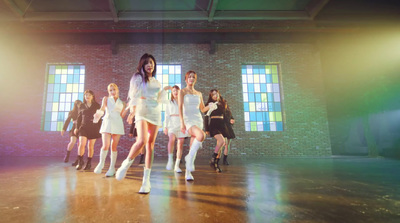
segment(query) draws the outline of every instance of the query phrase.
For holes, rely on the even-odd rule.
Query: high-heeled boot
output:
[[[124,179],[129,168],[132,164],[134,160],[134,159],[131,160],[128,156],[122,163],[120,167],[116,172],[116,176],[115,174],[117,180],[122,180]]]
[[[195,167],[194,163],[198,149],[200,149],[202,146],[202,142],[201,142],[196,139],[194,139],[191,147],[190,148],[189,152],[185,157],[186,165],[186,169],[192,172],[193,171],[195,171]]]
[[[219,162],[219,160],[221,159],[217,158],[215,160],[214,168],[215,166],[215,171],[219,173],[223,171],[220,169]]]
[[[92,157],[88,157],[87,160],[86,166],[85,166],[84,170],[90,170],[91,166],[91,161]]]
[[[69,161],[70,151],[67,150],[67,152],[64,158],[64,163],[67,163]]]
[[[78,164],[76,166],[76,170],[81,170],[83,168],[84,164],[85,164],[83,160],[83,156],[78,156]]]
[[[116,151],[112,151],[110,157],[110,165],[109,169],[106,173],[105,175],[106,177],[110,177],[114,176],[116,171],[115,170],[115,165],[117,158],[118,152]]]
[[[223,161],[223,165],[230,165],[227,159],[228,155],[224,155]]]
[[[94,170],[94,173],[99,174],[101,173],[103,168],[104,168],[105,160],[107,156],[108,152],[108,150],[101,150],[100,153],[99,163],[98,164]]]
[[[216,158],[218,155],[218,153],[213,153],[213,154],[209,163],[210,167],[215,169],[215,162]]]
[[[79,164],[79,154],[76,159],[71,165],[75,167]]]
[[[142,185],[139,191],[139,193],[144,194],[145,194],[149,193],[151,189],[150,178],[151,169],[146,168],[145,166],[144,168],[144,172],[143,176]]]

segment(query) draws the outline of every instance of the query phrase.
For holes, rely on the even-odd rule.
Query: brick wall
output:
[[[4,88],[1,97],[0,119],[2,126],[0,133],[0,156],[62,156],[69,140],[67,136],[61,137],[59,132],[44,132],[40,130],[44,96],[46,63],[69,63],[78,62],[86,65],[86,88],[94,91],[98,102],[107,95],[106,86],[113,81],[120,87],[121,98],[125,99],[128,91],[129,81],[141,55],[146,52],[153,54],[159,63],[182,64],[182,73],[190,69],[198,72],[198,81],[195,88],[202,92],[205,100],[211,88],[218,88],[223,96],[227,99],[236,120],[234,128],[237,138],[232,142],[231,155],[270,156],[324,156],[331,155],[331,145],[329,135],[323,80],[321,73],[320,58],[312,44],[267,44],[218,44],[216,54],[209,55],[209,44],[163,44],[119,45],[118,55],[112,55],[110,45],[54,44],[39,44],[26,42],[0,41],[2,50],[0,56],[2,67],[0,80]],[[280,62],[282,71],[281,75],[283,98],[282,104],[285,123],[283,132],[245,132],[244,127],[244,117],[240,69],[241,63],[264,63],[266,62]],[[156,139],[156,156],[167,156],[167,138],[161,131]],[[210,156],[215,145],[215,139],[207,138],[198,156]],[[126,155],[134,140],[123,136],[119,145],[120,155]],[[98,139],[95,146],[95,155],[97,155],[102,141]]]

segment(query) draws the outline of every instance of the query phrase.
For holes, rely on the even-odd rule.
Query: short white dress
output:
[[[168,136],[169,134],[173,134],[178,138],[182,138],[189,137],[189,135],[187,134],[182,133],[180,127],[179,108],[177,103],[178,102],[169,100],[169,101],[166,106],[165,116],[164,127],[168,129]]]
[[[140,74],[134,74],[131,80],[129,94],[128,92],[129,101],[128,105],[131,106],[133,105],[136,106],[135,115],[135,124],[139,121],[144,120],[154,125],[162,127],[161,116],[161,104],[167,100],[167,92],[161,89],[161,85],[158,80],[153,77],[149,77],[149,80],[146,84],[145,82]]]
[[[199,109],[200,104],[200,100],[201,100],[199,95],[191,94],[186,94],[185,96],[184,94],[183,105],[183,117],[187,132],[192,126],[196,126],[203,130],[203,119]]]
[[[105,109],[105,114],[103,118],[102,124],[99,132],[102,133],[107,133],[114,134],[123,135],[125,134],[123,121],[121,116],[121,112],[124,106],[122,101],[119,98],[115,101],[113,97],[108,97],[107,101],[107,105]]]

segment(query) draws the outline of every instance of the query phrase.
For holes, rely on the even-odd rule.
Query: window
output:
[[[175,85],[179,86],[180,89],[181,87],[181,65],[166,65],[160,64],[162,65],[157,65],[157,69],[156,78],[161,84],[163,88],[167,86],[171,86],[171,87]],[[162,106],[162,122],[164,125],[165,115],[165,110],[166,106],[164,103]],[[168,95],[169,100],[171,97],[171,93],[169,90]],[[162,129],[161,127],[160,132]]]
[[[242,65],[241,69],[243,90],[244,111],[245,129],[247,131],[283,131],[280,87],[279,76],[279,66],[276,64],[269,64],[265,65]]]
[[[44,109],[42,123],[42,130],[47,131],[61,131],[65,120],[68,116],[68,112],[73,109],[74,101],[78,99],[83,101],[84,86],[85,78],[85,66],[78,64],[47,64],[46,81],[46,90],[44,96]],[[71,121],[69,129],[72,125]]]

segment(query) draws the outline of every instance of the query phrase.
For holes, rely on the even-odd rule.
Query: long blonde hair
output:
[[[110,88],[113,87],[114,87],[117,93],[117,97],[119,98],[119,90],[118,86],[114,83],[110,83],[107,87],[108,92]]]

